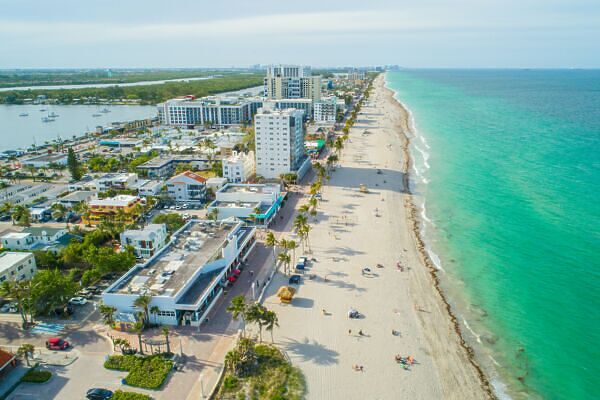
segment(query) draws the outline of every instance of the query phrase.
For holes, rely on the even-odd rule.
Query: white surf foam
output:
[[[471,334],[476,338],[477,342],[481,344],[482,343],[480,337],[480,335],[478,334],[471,328],[466,319],[463,318],[463,323],[464,325]]]

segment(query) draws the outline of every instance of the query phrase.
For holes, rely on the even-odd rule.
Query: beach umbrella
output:
[[[232,272],[237,275],[240,275],[241,274],[241,270],[239,269],[233,269],[233,270]]]
[[[234,276],[230,276],[227,278],[229,282],[234,282],[238,279]]]

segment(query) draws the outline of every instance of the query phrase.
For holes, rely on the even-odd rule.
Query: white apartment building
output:
[[[169,196],[171,199],[178,203],[191,203],[198,204],[203,202],[206,197],[206,180],[205,178],[190,171],[187,171],[175,176],[168,180],[166,185]]]
[[[255,116],[256,163],[256,174],[268,179],[276,179],[282,174],[294,172],[298,173],[305,162],[304,143],[303,111],[294,109],[276,110],[270,107],[262,107]]]
[[[157,105],[159,118],[163,125],[180,126],[189,126],[209,124],[224,127],[222,126],[238,125],[251,122],[252,117],[261,104],[260,99],[246,99],[242,97],[226,96],[209,96],[198,99],[193,96],[186,96],[168,100],[165,102]]]
[[[121,244],[124,248],[127,246],[132,246],[134,250],[136,257],[149,258],[166,245],[167,241],[167,230],[165,224],[150,224],[139,230],[127,230],[121,233],[120,238]]]
[[[235,152],[229,157],[222,159],[222,165],[223,177],[227,179],[229,182],[236,183],[246,182],[255,172],[255,157],[254,152],[250,151],[248,154]]]
[[[33,253],[23,252],[2,252],[0,255],[0,284],[5,281],[18,281],[31,279],[37,271],[35,259]]]
[[[110,189],[120,190],[129,189],[138,183],[138,175],[135,173],[107,173],[97,177],[94,179],[85,179],[69,184],[69,191],[83,191],[90,190],[100,192],[104,192]]]
[[[314,121],[318,123],[335,123],[336,119],[337,107],[337,98],[334,96],[331,97],[322,99],[322,100],[314,104]]]
[[[280,65],[281,66],[272,66],[267,69],[267,75],[264,80],[264,97],[271,100],[276,99],[289,99],[308,98],[315,102],[320,100],[321,96],[321,76],[312,76],[309,67]]]
[[[20,232],[10,232],[3,235],[0,239],[4,249],[33,251],[37,250],[52,251],[57,252],[62,248],[68,245],[71,240],[79,237],[70,234],[66,228],[36,227],[29,227]]]
[[[233,217],[243,220],[247,223],[265,227],[269,225],[279,210],[283,199],[279,184],[235,184],[229,183],[215,193],[216,199],[206,208],[209,213],[216,209],[218,220],[226,220]]]

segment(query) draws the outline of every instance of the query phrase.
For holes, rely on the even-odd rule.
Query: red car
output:
[[[46,348],[52,350],[63,350],[67,349],[70,345],[69,342],[60,338],[50,338],[46,343]]]

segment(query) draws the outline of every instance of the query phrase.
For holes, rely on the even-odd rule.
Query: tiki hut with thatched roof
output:
[[[292,287],[288,286],[282,286],[277,290],[277,295],[282,303],[290,303],[296,291],[297,290]]]

